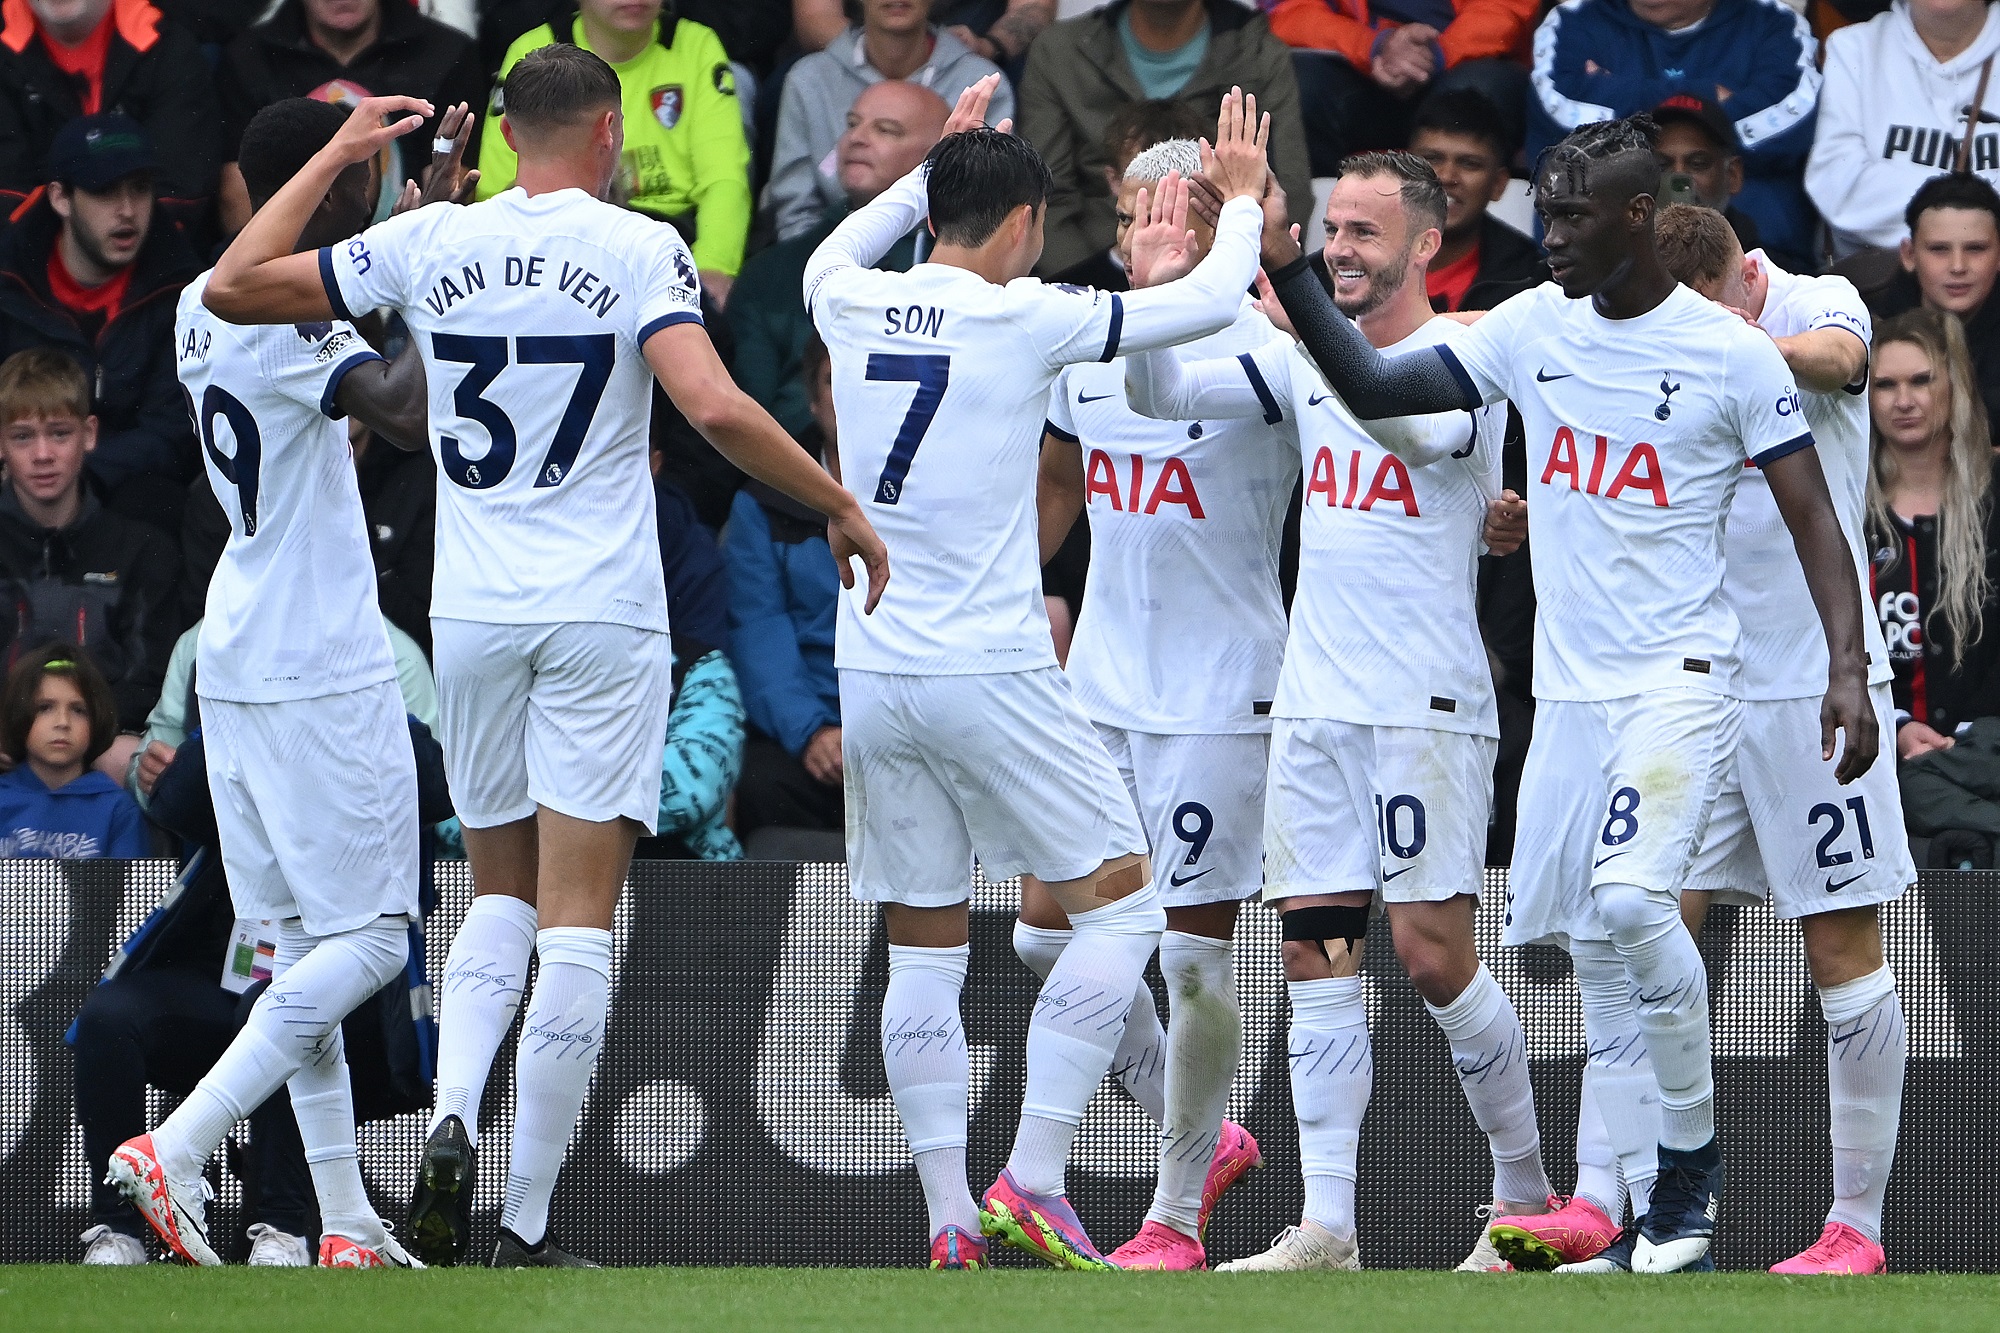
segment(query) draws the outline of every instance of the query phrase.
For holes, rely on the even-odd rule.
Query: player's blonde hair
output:
[[[1939,590],[1935,606],[1925,608],[1925,632],[1940,615],[1949,631],[1952,667],[1958,666],[1966,649],[1983,634],[1983,609],[1990,592],[1987,541],[1993,454],[1985,409],[1975,381],[1970,354],[1960,320],[1948,312],[1919,308],[1888,321],[1876,331],[1875,350],[1895,341],[1915,346],[1929,359],[1937,389],[1947,395],[1945,470],[1937,517]],[[1897,451],[1885,445],[1871,414],[1871,459],[1867,495],[1870,546],[1891,553],[1885,568],[1892,568],[1904,555],[1888,500],[1900,473]]]

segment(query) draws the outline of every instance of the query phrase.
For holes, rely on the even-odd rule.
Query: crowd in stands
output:
[[[683,232],[699,269],[709,330],[740,383],[815,455],[839,463],[827,358],[800,299],[805,261],[834,225],[923,160],[961,89],[997,69],[1006,74],[991,111],[1039,148],[1054,178],[1041,275],[1118,289],[1118,181],[1134,154],[1163,139],[1201,135],[1221,92],[1240,85],[1272,116],[1271,157],[1297,222],[1310,225],[1317,179],[1354,151],[1408,147],[1436,170],[1449,207],[1428,293],[1439,311],[1484,310],[1548,277],[1520,189],[1541,150],[1579,125],[1645,110],[1657,121],[1662,198],[1722,212],[1747,254],[1852,279],[1876,316],[1868,551],[1898,673],[1899,755],[1916,785],[1910,824],[1951,856],[1992,865],[2000,806],[1976,794],[1983,763],[2000,767],[2000,631],[1986,632],[1997,585],[1991,455],[2000,414],[2000,103],[2000,20],[1989,0],[1119,0],[1098,6],[1032,0],[3,0],[0,18],[0,563],[7,678],[0,713],[0,852],[177,850],[151,806],[191,734],[191,638],[228,528],[202,473],[202,446],[175,376],[174,300],[250,214],[235,147],[257,109],[294,95],[342,103],[393,92],[477,112],[465,150],[484,199],[512,186],[516,160],[498,126],[509,68],[536,46],[573,41],[611,62],[625,89],[625,150],[617,200]],[[832,655],[837,583],[821,519],[734,472],[658,394],[653,432],[660,539],[672,603],[677,701],[663,746],[661,828],[641,854],[726,860],[776,848],[838,856],[843,817],[840,708]],[[379,581],[412,715],[427,723],[435,465],[349,428]],[[1514,742],[1530,724],[1531,591],[1527,548],[1483,568],[1480,606]],[[1045,588],[1059,642],[1086,590],[1087,532],[1081,524],[1048,567]],[[378,160],[380,218],[443,127],[433,121]],[[881,261],[902,270],[927,253],[920,228]],[[1517,441],[1509,482],[1525,490]]]

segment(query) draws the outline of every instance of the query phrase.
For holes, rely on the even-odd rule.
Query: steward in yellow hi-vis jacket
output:
[[[740,269],[753,208],[749,180],[749,154],[731,66],[714,30],[666,11],[656,20],[653,37],[635,58],[613,66],[623,87],[624,148],[621,186],[631,207],[674,222],[686,234],[698,269],[734,277]],[[490,119],[496,121],[504,112],[505,74],[529,51],[559,40],[592,49],[579,14],[532,29],[508,47],[491,100]],[[514,186],[518,159],[495,124],[480,142],[478,197],[483,200]]]

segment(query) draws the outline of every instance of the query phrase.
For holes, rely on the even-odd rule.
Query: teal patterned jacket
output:
[[[679,837],[701,860],[722,861],[743,859],[743,848],[725,822],[729,799],[741,771],[745,714],[736,675],[726,656],[717,649],[695,660],[683,677],[672,706],[663,757],[663,776],[658,821],[659,835]]]

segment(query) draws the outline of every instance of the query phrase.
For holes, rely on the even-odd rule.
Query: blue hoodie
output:
[[[108,777],[94,769],[52,792],[25,762],[0,777],[0,858],[55,859],[140,859],[150,854],[150,844],[143,817],[134,799]]]
[[[1763,247],[1795,254],[1813,255],[1814,214],[1803,188],[1803,168],[1812,144],[1821,77],[1816,63],[1817,45],[1806,20],[1778,0],[1719,0],[1705,21],[1672,34],[1635,16],[1625,0],[1569,0],[1549,13],[1535,34],[1527,155],[1532,164],[1543,150],[1579,126],[1650,110],[1677,92],[1697,93],[1717,102],[1734,121],[1744,157],[1745,185],[1732,203],[1753,218]]]

